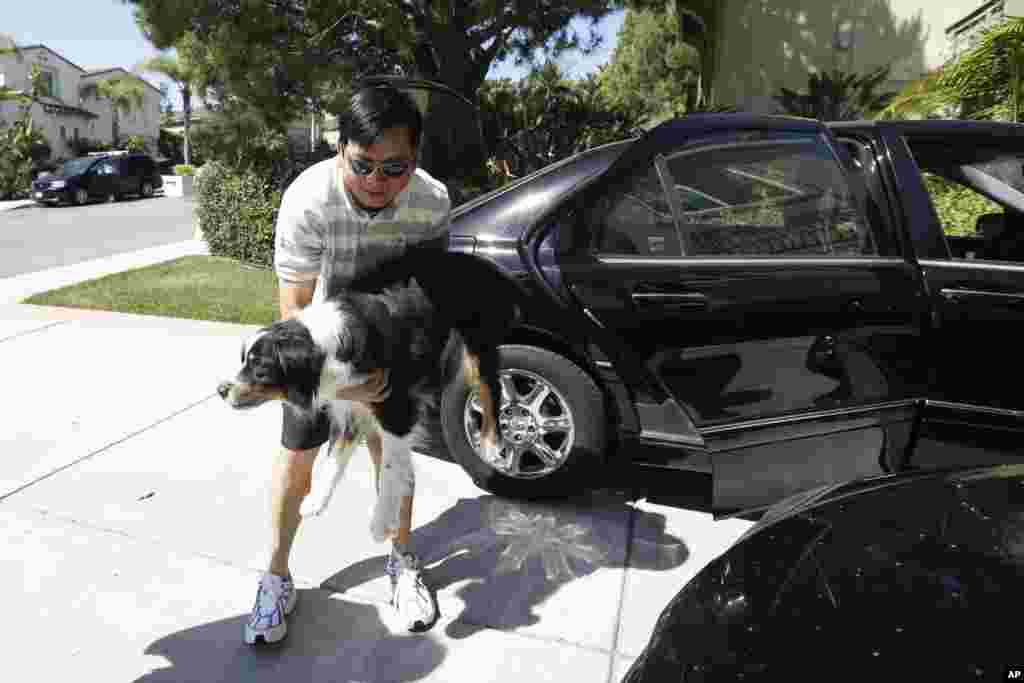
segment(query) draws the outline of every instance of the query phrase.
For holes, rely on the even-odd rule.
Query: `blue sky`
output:
[[[159,53],[145,38],[135,23],[131,6],[117,0],[59,0],[42,3],[4,0],[5,7],[0,15],[0,32],[10,35],[21,45],[43,44],[84,69],[120,66],[130,70],[136,64]],[[624,16],[624,12],[616,12],[601,22],[598,27],[604,37],[604,45],[588,58],[578,53],[565,55],[558,61],[568,76],[581,78],[609,60]],[[507,63],[493,66],[488,78],[520,78],[529,70]],[[163,80],[157,75],[144,75],[146,79],[158,86]],[[586,22],[576,22],[573,27],[586,34]]]

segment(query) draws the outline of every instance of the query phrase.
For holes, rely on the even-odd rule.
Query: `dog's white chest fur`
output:
[[[326,357],[321,373],[317,393],[317,403],[333,403],[336,399],[339,389],[364,382],[367,378],[355,373],[350,363],[340,362],[337,358],[339,347],[343,342],[347,321],[345,315],[334,302],[326,301],[312,304],[301,311],[297,317],[309,331],[316,346],[325,353]]]

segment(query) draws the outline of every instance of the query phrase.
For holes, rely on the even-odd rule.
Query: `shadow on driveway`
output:
[[[415,530],[413,543],[424,561],[428,583],[437,591],[464,582],[456,591],[466,607],[461,614],[442,619],[447,637],[460,640],[486,628],[509,630],[539,622],[535,608],[572,581],[606,568],[665,570],[680,566],[690,554],[683,541],[665,532],[665,516],[636,509],[623,497],[613,494],[596,494],[583,498],[553,502],[519,502],[491,496],[460,500],[436,519]],[[399,634],[381,618],[389,607],[353,602],[339,594],[384,576],[384,555],[359,561],[325,580],[320,589],[300,590],[298,607],[289,619],[289,635],[280,646],[254,648],[244,644],[241,637],[246,614],[170,634],[149,646],[144,653],[165,657],[171,665],[138,679],[139,683],[156,683],[192,680],[253,681],[311,680],[410,681],[421,679],[441,666],[447,649],[435,638]],[[577,620],[585,624],[590,617],[580,613]],[[609,600],[609,595],[597,595],[594,601]]]
[[[145,654],[162,656],[170,662],[170,667],[156,670],[138,679],[138,683],[179,683],[183,681],[244,681],[248,682],[315,681],[411,681],[423,678],[436,669],[444,659],[444,648],[435,639],[393,634],[384,623],[376,607],[331,597],[331,592],[322,590],[299,590],[299,604],[289,619],[289,633],[281,645],[252,648],[242,642],[242,631],[247,615],[206,624],[170,635],[155,642],[146,649]]]
[[[624,568],[666,570],[682,565],[690,554],[683,541],[665,532],[665,516],[636,509],[618,496],[597,494],[586,498],[553,502],[519,502],[491,496],[460,500],[436,519],[413,531],[413,544],[423,559],[426,581],[439,592],[450,585],[468,581],[456,591],[466,608],[447,625],[446,636],[463,639],[484,628],[508,630],[537,623],[540,618],[533,609],[571,581],[591,574],[602,568]],[[358,562],[326,580],[321,588],[344,592],[383,575],[384,557],[380,556]]]

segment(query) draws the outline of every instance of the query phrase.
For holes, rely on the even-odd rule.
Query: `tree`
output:
[[[1024,115],[1024,98],[1022,84],[1024,77],[1024,19],[1014,17],[990,29],[983,34],[977,45],[944,70],[937,82],[938,87],[954,94],[966,104],[966,113],[973,118],[989,118],[1000,108],[1004,110],[1008,104],[1010,121],[1020,121]]]
[[[80,96],[84,99],[90,97],[95,97],[108,101],[112,108],[112,143],[117,146],[120,137],[119,122],[120,114],[129,112],[136,108],[142,108],[145,94],[144,85],[137,78],[123,77],[115,77],[110,79],[86,83],[80,87]]]
[[[616,109],[603,93],[598,77],[592,75],[582,80],[574,81],[565,79],[555,63],[549,61],[518,83],[507,79],[486,82],[480,92],[485,135],[493,154],[494,170],[507,177],[521,176],[591,147],[640,134],[640,112]]]
[[[853,120],[867,117],[885,109],[896,93],[876,93],[877,88],[889,78],[889,67],[885,66],[863,75],[851,74],[836,70],[819,74],[813,73],[808,76],[808,92],[799,93],[783,87],[775,98],[787,114],[828,121]]]
[[[721,0],[628,0],[627,4],[631,9],[663,14],[676,31],[672,39],[688,46],[696,53],[696,72],[698,85],[687,111],[716,111],[713,82],[719,50],[718,39],[725,3]]]
[[[199,67],[201,84],[221,87],[223,92],[260,111],[272,126],[283,129],[287,123],[312,110],[338,110],[343,89],[353,78],[371,73],[399,73],[441,82],[474,101],[492,64],[511,58],[520,63],[533,61],[537,49],[553,56],[570,49],[589,51],[599,44],[596,22],[622,5],[623,0],[406,0],[285,0],[239,3],[235,0],[122,0],[135,6],[137,21],[147,37],[160,49],[172,47]],[[569,21],[581,16],[592,22],[588,38],[576,34]],[[452,114],[441,107],[427,116],[450,123]]]
[[[142,72],[159,73],[173,82],[178,88],[181,94],[183,109],[183,158],[185,164],[191,164],[190,147],[190,127],[191,123],[193,86],[198,80],[198,71],[185,60],[168,55],[157,55],[137,65],[135,70]]]
[[[49,144],[39,129],[34,126],[30,109],[42,92],[42,82],[39,68],[33,64],[29,75],[30,89],[28,93],[19,92],[6,88],[0,91],[0,99],[17,103],[19,112],[17,117],[11,124],[0,126],[0,198],[17,195],[28,191],[32,178],[33,166],[49,157],[50,153]],[[17,46],[0,49],[0,54],[17,52]]]
[[[696,88],[700,65],[699,53],[680,36],[678,24],[673,16],[664,12],[627,10],[617,44],[609,63],[600,73],[601,87],[606,97],[619,109],[640,112],[651,124],[688,111],[696,106]]]

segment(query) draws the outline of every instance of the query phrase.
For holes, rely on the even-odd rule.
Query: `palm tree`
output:
[[[775,99],[788,114],[827,121],[852,120],[863,118],[884,109],[894,97],[895,93],[877,94],[876,89],[889,78],[889,66],[884,66],[864,75],[845,73],[838,69],[821,74],[810,74],[808,80],[808,93],[799,93],[783,87]]]
[[[1022,87],[1024,76],[1024,18],[1012,18],[985,32],[976,46],[944,70],[938,86],[953,92],[962,100],[989,103],[989,108],[969,113],[974,118],[990,117],[994,111],[1009,105],[1011,121],[1020,121],[1024,112],[1024,93]]]
[[[143,62],[135,67],[136,71],[159,73],[171,80],[178,88],[182,95],[184,132],[183,157],[185,164],[190,164],[190,131],[192,108],[191,100],[194,87],[197,81],[196,71],[186,62],[178,58],[167,55],[158,55]]]
[[[85,98],[94,96],[112,103],[112,127],[113,145],[117,144],[119,137],[119,118],[121,112],[127,113],[143,106],[145,92],[143,83],[136,78],[124,77],[116,77],[110,79],[83,84],[80,88],[80,97]]]

